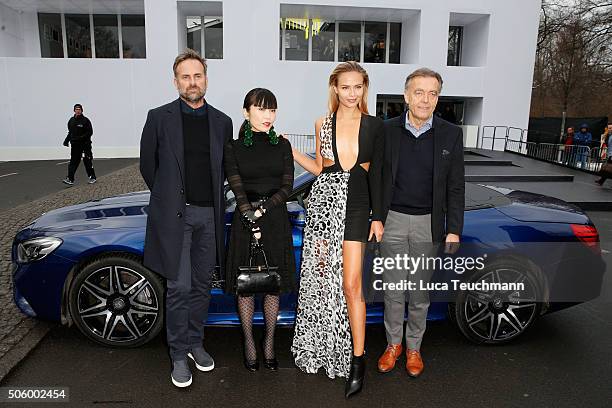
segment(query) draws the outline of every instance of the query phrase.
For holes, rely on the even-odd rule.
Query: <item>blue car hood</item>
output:
[[[148,191],[143,191],[116,196],[60,208],[45,213],[33,222],[29,227],[34,230],[41,231],[66,232],[105,228],[124,228],[145,227],[147,211],[150,195]]]

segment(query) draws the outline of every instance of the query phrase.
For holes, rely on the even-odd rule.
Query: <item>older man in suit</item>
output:
[[[211,371],[215,363],[203,346],[203,326],[208,314],[212,276],[216,264],[224,265],[224,196],[223,147],[226,141],[232,138],[232,123],[229,117],[209,104],[204,98],[208,82],[206,61],[193,50],[187,50],[176,58],[173,66],[174,82],[180,97],[172,102],[149,111],[142,134],[140,150],[140,171],[151,192],[148,214],[144,253],[144,265],[167,278],[166,311],[167,338],[172,365],[171,380],[176,387],[187,387],[192,383],[192,377],[187,359],[191,357],[199,371]]]
[[[381,256],[394,259],[396,255],[414,257],[435,255],[439,243],[445,242],[447,246],[456,248],[462,232],[464,213],[464,189],[463,137],[461,128],[433,115],[442,86],[442,78],[438,73],[426,68],[420,68],[406,78],[404,95],[408,108],[405,114],[385,122],[385,162],[383,172],[383,211],[384,233],[381,245]],[[419,376],[424,367],[419,348],[425,331],[429,300],[428,290],[418,290],[421,282],[428,282],[433,271],[422,268],[412,271],[396,266],[383,272],[383,282],[398,283],[406,280],[415,282],[416,290],[409,290],[408,319],[405,331],[407,364],[406,369],[411,378]],[[384,319],[388,346],[378,362],[379,372],[391,372],[402,352],[406,292],[402,290],[385,290],[384,297],[385,310]]]

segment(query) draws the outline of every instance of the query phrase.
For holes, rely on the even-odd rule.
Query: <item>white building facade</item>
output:
[[[369,113],[387,117],[400,113],[405,78],[412,70],[425,66],[440,72],[444,81],[439,107],[450,106],[458,123],[465,127],[466,146],[475,145],[477,129],[490,124],[527,128],[540,7],[540,0],[352,0],[348,1],[268,0],[184,1],[170,0],[0,0],[0,160],[29,160],[67,158],[68,152],[61,144],[67,132],[66,125],[75,103],[81,103],[94,128],[94,156],[99,157],[138,157],[140,133],[148,110],[178,97],[172,83],[172,60],[186,45],[198,49],[208,60],[209,85],[206,100],[232,117],[236,132],[242,120],[241,104],[247,91],[255,87],[269,88],[276,94],[279,105],[276,131],[291,134],[314,134],[314,121],[327,111],[327,79],[337,62],[352,59],[362,62],[370,77]]]

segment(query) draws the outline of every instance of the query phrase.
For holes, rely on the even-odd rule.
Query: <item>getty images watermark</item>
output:
[[[426,256],[422,254],[417,257],[398,254],[394,257],[376,257],[373,261],[373,273],[380,276],[387,270],[403,270],[408,271],[410,275],[414,275],[419,271],[438,271],[453,272],[459,275],[480,271],[485,268],[486,254],[479,257],[454,257]],[[423,279],[417,276],[417,280],[404,279],[394,282],[384,282],[382,278],[372,280],[372,286],[375,291],[383,290],[400,291],[431,290],[446,291],[450,289],[454,290],[479,291],[525,291],[525,284],[521,282],[491,282],[482,280],[471,282],[466,282],[459,279],[450,279],[446,282],[431,282],[427,279]]]

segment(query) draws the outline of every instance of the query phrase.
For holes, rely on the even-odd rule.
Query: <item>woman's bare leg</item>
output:
[[[364,299],[362,293],[362,267],[365,244],[357,241],[343,241],[343,289],[346,300],[353,343],[353,355],[360,356],[364,354],[365,334],[366,310]]]

